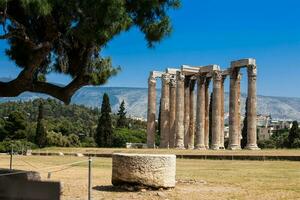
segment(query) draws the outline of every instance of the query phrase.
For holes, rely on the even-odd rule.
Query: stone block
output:
[[[145,154],[129,154],[115,153],[112,157],[112,184],[116,186],[125,185],[141,185],[156,188],[171,188],[175,187],[176,163],[176,155]]]

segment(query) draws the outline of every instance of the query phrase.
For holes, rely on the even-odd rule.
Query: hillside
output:
[[[112,87],[84,87],[75,94],[72,99],[72,103],[75,104],[82,105],[90,107],[100,107],[103,94],[105,92],[109,94],[111,103],[112,109],[115,113],[117,111],[120,103],[123,99],[125,101],[128,114],[133,116],[146,118],[147,110],[147,88],[134,88]],[[277,97],[263,96],[258,96],[258,114],[271,114],[274,119],[296,120],[300,120],[300,98]],[[0,102],[15,101],[26,101],[42,97],[43,98],[50,97],[46,95],[26,92],[17,97],[11,98],[0,98]],[[241,105],[242,109],[242,113],[244,113],[246,95],[242,94]],[[225,98],[225,111],[228,112],[228,93],[226,93]],[[159,102],[160,94],[160,90],[157,90],[157,103]]]

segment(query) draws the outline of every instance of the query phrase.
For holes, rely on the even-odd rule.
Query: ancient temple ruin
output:
[[[155,140],[156,128],[155,126],[156,114],[156,79],[161,78],[162,82],[161,91],[160,144],[160,148],[197,149],[224,149],[224,82],[228,76],[230,80],[229,115],[229,142],[228,149],[233,150],[241,149],[241,133],[240,120],[241,116],[240,109],[240,85],[241,77],[240,68],[247,68],[248,80],[248,101],[247,124],[247,144],[246,149],[254,150],[259,148],[257,147],[256,118],[256,77],[257,75],[255,59],[241,59],[243,60],[232,61],[230,68],[223,70],[218,65],[198,66],[195,67],[184,65],[179,69],[167,68],[165,72],[151,71],[148,82],[148,105],[147,128],[147,145],[150,149],[155,147]],[[209,117],[209,111],[210,95],[209,86],[211,82],[213,85],[212,94],[212,109],[211,120]],[[211,124],[211,144],[209,144],[209,121]],[[194,98],[195,93],[198,98]]]

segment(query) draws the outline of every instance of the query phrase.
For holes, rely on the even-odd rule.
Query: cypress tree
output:
[[[242,149],[246,147],[247,143],[247,121],[248,105],[248,98],[246,99],[245,112],[245,116],[243,122],[242,134],[241,147]]]
[[[101,109],[101,113],[99,119],[97,128],[96,132],[96,136],[95,140],[98,146],[101,147],[111,147],[112,143],[112,135],[113,131],[111,115],[111,108],[109,100],[109,97],[107,93],[104,93],[103,98]]]
[[[299,130],[298,126],[299,127],[298,123],[297,121],[293,121],[292,126],[289,133],[288,138],[288,147],[291,148],[292,148],[292,146],[294,142],[294,141],[298,136]]]
[[[125,112],[125,104],[124,100],[123,100],[120,105],[118,113],[117,112],[118,118],[117,123],[117,127],[120,128],[126,127],[127,122],[126,115],[127,112]]]
[[[43,113],[43,104],[44,103],[40,102],[39,106],[38,110],[39,109],[37,121],[36,133],[35,138],[35,142],[41,149],[41,147],[45,147],[46,143],[46,138],[47,134],[44,126]]]

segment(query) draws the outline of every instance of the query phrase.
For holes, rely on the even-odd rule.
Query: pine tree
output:
[[[293,121],[292,126],[289,133],[288,138],[288,147],[291,148],[292,148],[293,144],[295,140],[296,139],[298,138],[299,130],[298,126],[299,128],[299,126],[297,121]]]
[[[246,147],[247,143],[247,121],[248,105],[248,97],[246,100],[245,111],[245,115],[243,123],[242,133],[241,148],[244,149]]]
[[[43,114],[43,104],[44,103],[40,102],[39,106],[38,110],[39,109],[37,121],[36,133],[35,138],[35,142],[41,149],[41,147],[45,147],[46,143],[46,139],[47,135],[44,125]]]
[[[117,122],[117,126],[118,128],[122,128],[126,127],[127,123],[126,114],[128,112],[125,112],[125,104],[124,100],[123,100],[120,105],[118,113],[117,112],[118,117]]]
[[[103,98],[101,109],[101,113],[99,119],[97,128],[95,141],[99,147],[111,147],[112,143],[112,135],[113,131],[111,115],[111,108],[109,100],[109,97],[107,93],[104,93]]]
[[[210,97],[209,112],[209,144],[213,143],[212,142],[212,112],[213,98],[213,93],[211,93]]]

